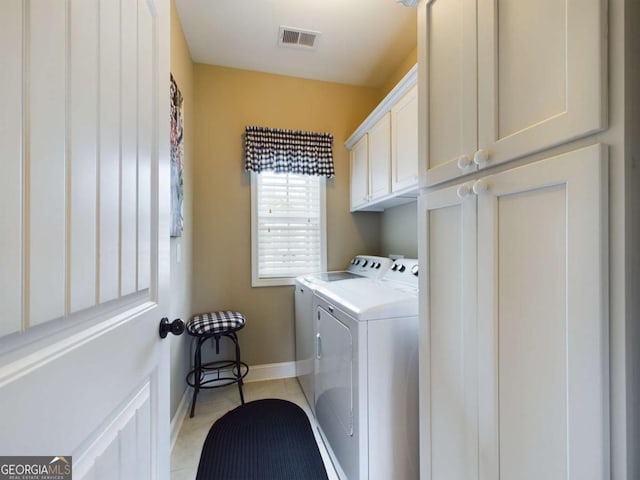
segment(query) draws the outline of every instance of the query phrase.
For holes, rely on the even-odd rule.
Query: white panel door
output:
[[[369,201],[373,201],[382,197],[390,193],[391,183],[391,117],[389,112],[386,112],[368,132],[368,150],[369,172]]]
[[[353,147],[350,152],[350,201],[351,211],[355,210],[360,206],[364,205],[368,200],[368,136],[365,134]]]
[[[425,176],[423,184],[432,185],[475,171],[473,155],[477,148],[477,107],[476,0],[428,0],[421,3],[418,11],[419,31],[418,45],[419,55],[419,69],[418,80],[422,122],[420,136],[425,139],[420,143],[420,170]]]
[[[600,144],[481,179],[473,186],[478,195],[478,286],[479,465],[481,480],[599,480],[609,478],[608,384],[607,259],[607,172],[606,151]]]
[[[432,480],[471,480],[477,478],[477,439],[476,300],[476,198],[469,183],[428,193],[419,198],[420,256],[420,430],[421,478]]]
[[[136,291],[140,292],[150,287],[151,211],[151,162],[154,148],[153,141],[154,137],[153,126],[154,103],[153,92],[148,86],[154,84],[154,60],[153,56],[154,48],[154,23],[153,18],[149,13],[146,1],[138,0],[137,35],[137,80],[138,84],[137,97],[138,112],[137,113],[137,216],[136,220],[137,232],[137,240]]]
[[[23,236],[22,221],[23,191],[23,172],[21,159],[23,154],[22,127],[24,113],[22,109],[23,83],[23,58],[19,55],[9,55],[1,54],[0,60],[0,90],[13,93],[3,95],[3,106],[0,110],[0,143],[3,147],[2,160],[2,174],[0,178],[0,197],[4,201],[0,213],[0,231],[3,237],[0,252],[0,303],[3,307],[3,321],[0,321],[0,336],[16,332],[22,328],[22,316],[23,304],[21,296]],[[22,0],[4,0],[2,6],[0,21],[0,51],[10,45],[18,51],[22,51],[22,32],[23,4]]]
[[[99,136],[98,150],[99,160],[98,211],[99,227],[98,278],[98,302],[102,303],[118,298],[120,291],[120,246],[119,242],[120,230],[120,129],[121,107],[120,97],[121,55],[121,37],[120,30],[111,28],[113,24],[118,24],[120,16],[120,2],[101,0],[99,22],[100,45],[99,116]]]
[[[137,110],[137,94],[138,90],[137,79],[138,67],[137,48],[132,47],[137,45],[137,9],[133,8],[136,1],[122,0],[121,21],[121,65],[120,69],[121,83],[121,91],[120,104],[121,111],[120,134],[120,172],[121,176],[120,195],[120,236],[122,240],[120,247],[120,295],[135,293],[137,285],[137,268],[138,264],[136,248],[137,236],[137,227],[136,222],[137,210],[129,207],[137,204],[137,129],[138,125]],[[129,2],[131,8],[125,8]]]
[[[97,147],[98,130],[97,126],[98,96],[98,59],[95,48],[98,44],[98,31],[96,27],[99,16],[99,1],[70,0],[69,30],[70,50],[69,74],[70,80],[69,89],[70,97],[69,122],[69,149],[67,162],[69,170],[69,196],[66,200],[69,206],[69,272],[69,312],[76,312],[95,305],[96,301],[97,223]]]
[[[481,168],[497,164],[593,133],[606,127],[607,106],[606,83],[606,2],[602,0],[539,0],[531,3],[519,0],[479,0],[478,5],[478,107],[479,149],[486,153],[476,158]]]
[[[418,186],[418,106],[417,87],[413,87],[391,110],[392,139],[391,176],[391,188],[394,193]]]
[[[29,53],[22,60],[28,73],[23,79],[24,91],[23,98],[28,100],[22,113],[29,118],[28,131],[23,131],[22,141],[27,145],[20,162],[25,176],[23,183],[25,192],[23,218],[26,249],[23,253],[24,280],[29,286],[21,291],[25,298],[23,316],[30,326],[44,323],[53,318],[63,317],[68,310],[69,299],[67,294],[68,274],[67,226],[69,222],[66,199],[68,171],[65,116],[67,107],[66,90],[66,43],[70,30],[67,24],[67,10],[55,2],[43,2],[31,1],[24,5],[21,25],[28,24],[32,34],[25,46]],[[18,53],[15,46],[7,44],[2,49],[11,49],[7,54],[14,58]]]
[[[10,0],[0,2],[0,82],[6,98],[0,117],[0,139],[4,145],[1,199],[0,227],[6,240],[0,258],[0,298],[5,309],[0,322],[0,424],[5,435],[0,435],[0,451],[4,455],[72,456],[74,478],[168,479],[168,451],[168,344],[158,338],[158,322],[168,309],[168,154],[169,0]]]

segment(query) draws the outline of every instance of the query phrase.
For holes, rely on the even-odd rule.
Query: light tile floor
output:
[[[186,417],[180,431],[171,455],[171,480],[191,480],[195,479],[202,446],[207,435],[213,423],[227,412],[239,406],[239,395],[237,386],[234,385],[222,388],[202,391],[198,396],[194,418]],[[290,401],[300,406],[308,415],[330,480],[338,480],[326,449],[321,439],[309,406],[297,380],[292,378],[246,383],[244,389],[245,402],[267,398],[278,398]]]

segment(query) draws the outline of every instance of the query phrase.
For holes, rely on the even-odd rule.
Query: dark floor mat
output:
[[[301,408],[293,403],[278,399],[265,399],[247,403],[229,412],[215,422],[208,434],[203,447],[197,474],[197,480],[328,480],[327,474],[307,416]]]

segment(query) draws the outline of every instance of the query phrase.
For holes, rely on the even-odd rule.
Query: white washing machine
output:
[[[315,370],[315,413],[318,426],[340,478],[351,480],[405,480],[419,478],[418,429],[418,260],[398,259],[381,279],[367,279],[338,281],[317,290],[315,296],[317,330]]]
[[[314,391],[313,387],[314,379],[315,341],[316,334],[315,329],[313,298],[315,291],[332,282],[348,279],[371,278],[380,278],[392,266],[392,260],[386,257],[359,255],[352,259],[346,270],[317,273],[296,277],[295,290],[295,341],[296,363],[296,375],[309,404],[314,410]]]

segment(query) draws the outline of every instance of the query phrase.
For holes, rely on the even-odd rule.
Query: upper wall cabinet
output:
[[[353,146],[350,151],[350,176],[351,180],[350,193],[350,203],[352,212],[368,202],[368,194],[369,190],[368,181],[368,135],[364,134]]]
[[[415,200],[418,190],[418,135],[417,72],[417,67],[413,67],[407,74],[367,118],[345,143],[350,152],[351,192],[351,211],[361,210],[378,211]]]
[[[430,186],[591,134],[606,127],[606,33],[603,0],[544,0],[533,2],[514,0],[427,0],[422,2],[419,11],[419,83],[420,113],[427,130],[421,145],[420,166],[422,186]]]
[[[418,180],[418,133],[417,124],[418,112],[417,87],[413,87],[391,110],[391,124],[392,128],[391,139],[391,192],[398,193],[416,187]]]
[[[374,201],[389,194],[391,189],[390,163],[391,159],[391,114],[388,112],[383,115],[369,131],[368,134],[369,190],[369,201]]]

